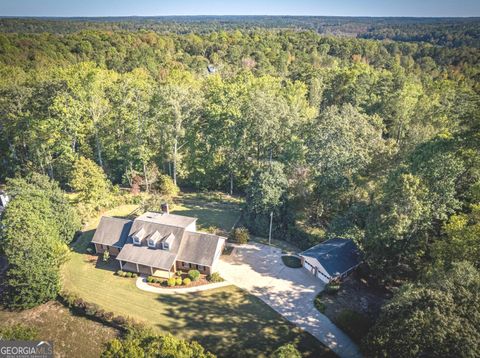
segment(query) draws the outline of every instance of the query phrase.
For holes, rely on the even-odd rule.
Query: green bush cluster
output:
[[[106,311],[102,309],[96,304],[88,302],[84,300],[78,296],[72,293],[65,291],[59,293],[60,301],[69,308],[78,312],[80,312],[89,317],[93,317],[99,320],[104,323],[116,326],[117,328],[128,329],[128,328],[140,326],[141,325],[130,318],[128,318],[121,316],[117,316],[112,312]]]
[[[244,227],[239,227],[232,230],[232,231],[229,236],[229,239],[234,242],[240,244],[245,244],[249,241],[250,237],[248,229]]]
[[[152,276],[148,276],[147,278],[147,282],[150,283],[162,283],[163,280],[159,278]]]
[[[172,277],[173,278],[169,278],[167,281],[167,285],[170,287],[174,287],[176,284],[176,279]]]
[[[138,277],[138,274],[134,272],[130,272],[119,270],[116,273],[117,276],[130,278],[134,278]]]
[[[197,270],[190,270],[189,272],[188,270],[188,275],[191,280],[193,281],[197,281],[200,277],[200,272]]]
[[[213,273],[207,277],[207,280],[210,282],[215,283],[219,282],[223,282],[224,280],[220,275],[218,272],[215,272]]]

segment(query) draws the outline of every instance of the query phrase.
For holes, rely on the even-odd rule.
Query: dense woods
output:
[[[428,307],[443,299],[440,294],[456,301],[454,288],[444,293],[431,272],[446,272],[453,287],[469,284],[467,292],[478,286],[480,176],[479,24],[477,20],[377,20],[359,19],[334,25],[320,19],[265,19],[261,27],[257,19],[203,20],[170,23],[158,20],[82,21],[0,20],[0,55],[0,181],[36,173],[47,175],[67,191],[81,191],[85,201],[99,202],[112,185],[132,187],[138,179],[144,191],[152,191],[153,178],[168,175],[176,186],[198,190],[217,190],[246,197],[244,221],[253,233],[266,236],[271,214],[275,236],[305,248],[335,235],[354,239],[364,253],[370,275],[379,283],[392,287],[408,283],[387,307],[370,338],[372,356],[390,355],[393,344],[407,327],[391,325],[409,315],[409,303],[419,300]],[[412,347],[411,355],[435,356],[442,347],[457,344],[437,336],[423,348]],[[467,306],[458,314],[443,301],[441,309],[478,326],[478,306]],[[467,351],[450,351],[454,356],[474,356],[479,348],[468,331],[458,341]],[[432,322],[410,322],[417,330],[437,325]],[[461,271],[468,272],[468,283],[458,279]],[[109,350],[123,349],[118,341]],[[351,33],[359,38],[331,35]],[[31,226],[39,218],[26,218]],[[22,210],[20,200],[12,210]],[[3,235],[11,237],[9,225]],[[38,209],[49,204],[42,199]],[[16,181],[24,189],[30,184]]]

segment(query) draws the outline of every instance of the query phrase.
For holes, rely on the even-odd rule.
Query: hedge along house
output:
[[[195,269],[205,274],[210,274],[215,271],[216,264],[224,247],[226,239],[216,235],[196,231],[196,218],[170,214],[166,211],[162,213],[147,212],[133,220],[129,220],[107,217],[102,218],[92,240],[97,253],[102,253],[106,250],[118,260],[122,270],[136,272],[143,274],[169,278],[178,270],[186,270]]]
[[[333,280],[345,278],[350,273],[359,266],[362,260],[361,254],[354,242],[350,239],[334,238],[326,241],[300,253],[302,264],[308,271],[327,284]]]

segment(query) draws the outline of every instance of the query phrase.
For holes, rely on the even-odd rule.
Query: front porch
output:
[[[121,270],[126,271],[132,272],[136,272],[140,274],[159,277],[164,278],[171,278],[174,274],[174,269],[173,265],[170,271],[144,265],[118,260]]]

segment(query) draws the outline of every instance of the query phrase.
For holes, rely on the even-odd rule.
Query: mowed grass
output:
[[[83,254],[93,234],[94,222],[75,244],[70,260],[65,266],[63,272],[64,288],[79,295],[86,300],[97,304],[107,310],[145,323],[164,333],[169,332],[178,337],[197,340],[207,349],[221,357],[257,357],[268,356],[273,350],[286,343],[294,343],[307,357],[335,356],[312,336],[295,327],[257,298],[233,286],[191,294],[173,295],[160,295],[142,291],[136,288],[135,279],[121,278],[113,274],[119,268],[113,259],[107,265],[93,256]],[[189,215],[186,211],[197,214],[200,226],[217,226],[225,230],[236,221],[240,212],[238,205],[227,205],[223,207],[215,205],[200,208],[201,204],[197,202],[192,206],[190,202],[182,200],[180,204],[183,210],[175,206],[174,212]],[[134,208],[126,206],[115,209],[115,216],[128,215]],[[111,211],[104,215],[113,215]],[[215,217],[223,219],[215,221]]]
[[[86,318],[74,315],[66,308],[58,302],[50,302],[35,308],[19,312],[0,311],[0,325],[9,325],[19,323],[35,327],[38,331],[38,340],[54,341],[54,351],[56,357],[72,357],[97,358],[103,350],[106,342],[118,336],[119,332],[112,328]]]
[[[227,234],[240,218],[241,212],[241,200],[225,195],[216,193],[211,195],[203,194],[184,194],[176,199],[171,211],[174,214],[189,216],[198,218],[197,225],[197,229],[199,230],[211,227],[215,227],[220,229]]]

